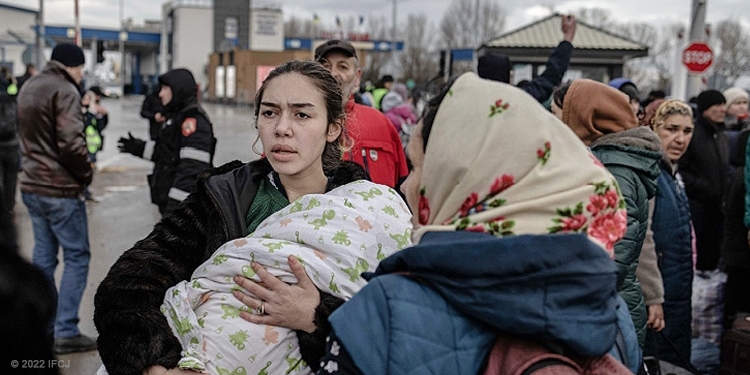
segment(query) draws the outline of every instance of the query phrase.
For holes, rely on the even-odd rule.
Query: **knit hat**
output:
[[[512,66],[509,57],[501,53],[492,52],[478,58],[477,71],[478,75],[483,78],[505,83],[510,83],[510,71],[512,70]]]
[[[716,90],[707,90],[700,93],[696,99],[697,110],[698,114],[702,114],[707,109],[714,105],[720,104],[724,104],[727,102],[723,94]]]
[[[617,89],[627,94],[630,100],[639,100],[638,95],[638,90],[636,85],[630,80],[621,76],[620,78],[616,78],[610,81],[608,85]]]
[[[639,121],[639,125],[648,127],[653,129],[653,122],[656,112],[660,105],[666,101],[666,99],[657,98],[646,106],[644,110],[644,115]]]
[[[735,102],[743,98],[747,101],[750,101],[750,96],[747,91],[741,88],[737,87],[733,87],[723,91],[723,95],[726,100],[726,105],[729,106]]]
[[[70,43],[60,43],[55,46],[50,59],[60,62],[67,67],[77,67],[85,64],[85,60],[84,51],[77,45]]]

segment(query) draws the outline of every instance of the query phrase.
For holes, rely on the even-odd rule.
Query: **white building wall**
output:
[[[284,50],[284,34],[283,15],[281,9],[265,9],[257,8],[251,10],[250,19],[250,34],[249,38],[250,50],[257,51],[275,51],[279,52]]]
[[[213,9],[207,8],[199,8],[181,7],[174,10],[174,17],[172,25],[172,34],[173,38],[171,67],[176,68],[182,67],[190,69],[197,81],[204,89],[208,83],[206,72],[210,55],[213,49]],[[163,44],[167,39],[162,39]]]
[[[32,28],[36,23],[36,14],[31,12],[21,11],[6,7],[0,7],[0,60],[4,59],[5,61],[13,63],[13,75],[16,76],[22,75],[25,71],[25,65],[22,59],[22,55],[27,46],[16,39],[13,35],[20,37],[25,42],[33,45],[35,42],[35,35]],[[32,64],[36,56],[32,54]]]

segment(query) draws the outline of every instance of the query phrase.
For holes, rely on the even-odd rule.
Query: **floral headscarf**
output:
[[[438,108],[426,150],[420,184],[419,221],[424,225],[415,231],[415,243],[426,231],[447,231],[462,230],[488,233],[499,237],[526,234],[585,233],[612,255],[614,243],[624,235],[626,227],[626,209],[614,178],[590,152],[573,132],[526,93],[510,85],[482,79],[472,73],[465,73],[454,83]]]

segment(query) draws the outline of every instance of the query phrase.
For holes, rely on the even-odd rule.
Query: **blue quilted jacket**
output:
[[[679,349],[678,355],[669,343],[663,340],[661,336],[649,331],[649,335],[654,335],[656,341],[648,339],[644,350],[647,355],[657,355],[661,360],[680,365],[683,358],[690,358],[692,333],[691,322],[692,307],[691,303],[693,272],[691,221],[691,214],[687,196],[676,175],[672,174],[671,165],[662,160],[660,174],[657,180],[658,185],[651,226],[664,288],[664,298],[663,309],[666,326],[663,332]]]
[[[395,254],[383,260],[367,286],[329,317],[335,334],[364,374],[476,374],[482,367],[495,337],[493,332],[501,331],[526,337],[583,355],[603,355],[613,346],[617,328],[616,266],[602,249],[589,241],[584,235],[568,234],[536,236],[526,235],[500,239],[486,234],[463,232],[437,232],[426,234],[418,245]]]

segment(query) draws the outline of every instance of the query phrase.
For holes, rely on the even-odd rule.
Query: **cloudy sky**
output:
[[[549,6],[553,5],[555,10],[562,13],[586,7],[596,7],[608,9],[616,20],[623,22],[645,22],[658,25],[679,22],[687,25],[692,0],[571,0],[567,1],[551,0],[498,0],[507,13],[506,30],[511,30],[548,15]],[[385,0],[253,0],[252,6],[281,5],[286,19],[291,16],[312,19],[314,13],[320,17],[324,26],[333,26],[336,15],[343,18],[363,16],[368,17],[372,16],[391,18],[393,1]],[[146,19],[160,19],[163,0],[79,0],[81,26],[116,28],[120,18],[120,5],[122,1],[124,11],[123,18],[132,18],[137,24]],[[707,0],[707,12],[706,19],[709,23],[731,18],[740,20],[746,27],[750,27],[750,3],[746,0]],[[438,25],[452,0],[397,0],[397,13],[399,20],[403,20],[408,14],[426,14],[432,25]],[[44,0],[45,22],[52,25],[74,24],[74,0]],[[39,0],[0,0],[1,3],[39,10]],[[207,0],[183,0],[183,2],[199,2]]]

